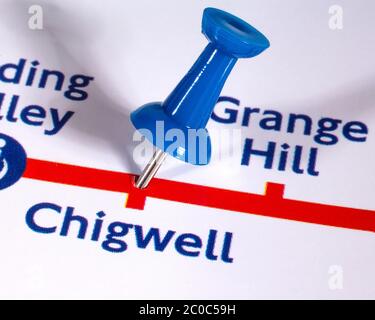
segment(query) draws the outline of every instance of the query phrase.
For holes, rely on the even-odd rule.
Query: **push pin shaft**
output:
[[[154,152],[153,156],[146,166],[142,173],[138,178],[135,183],[135,186],[140,189],[142,189],[146,188],[151,180],[155,175],[164,161],[166,157],[166,153],[159,149],[158,149]]]

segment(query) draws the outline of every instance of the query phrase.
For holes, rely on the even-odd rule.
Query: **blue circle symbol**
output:
[[[24,149],[20,143],[14,139],[4,134],[0,134],[0,190],[7,188],[12,185],[16,183],[22,176],[25,170],[27,158],[26,153]]]

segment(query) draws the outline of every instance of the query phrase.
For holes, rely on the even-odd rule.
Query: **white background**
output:
[[[57,136],[43,136],[41,128],[0,121],[0,131],[16,138],[27,149],[28,157],[119,171],[139,173],[141,168],[132,161],[133,129],[128,119],[129,113],[144,103],[163,100],[192,64],[207,42],[200,32],[202,10],[209,5],[232,12],[250,22],[270,39],[271,48],[255,59],[238,61],[222,93],[241,99],[241,106],[256,106],[287,112],[305,113],[317,119],[327,116],[348,121],[364,121],[371,131],[365,144],[342,141],[334,147],[320,147],[319,177],[264,170],[261,162],[245,167],[215,161],[206,167],[194,167],[171,158],[157,176],[164,178],[262,194],[266,180],[286,184],[286,198],[375,210],[374,195],[374,140],[372,129],[375,125],[374,104],[375,100],[374,21],[375,3],[371,1],[259,1],[39,1],[44,10],[44,31],[33,31],[28,28],[28,8],[34,1],[0,1],[0,63],[17,62],[20,57],[41,61],[41,67],[62,70],[68,75],[83,73],[96,77],[89,89],[90,99],[76,104],[64,98],[61,92],[1,84],[0,91],[21,94],[20,106],[33,103],[77,112],[69,124]],[[327,227],[149,199],[143,212],[123,208],[126,195],[21,179],[15,186],[0,192],[0,252],[0,298],[374,298],[375,237],[373,233]],[[104,210],[109,221],[117,219],[143,225],[196,233],[203,236],[213,229],[234,232],[232,253],[236,261],[232,264],[182,257],[174,252],[160,253],[136,249],[117,255],[107,253],[93,242],[34,233],[25,225],[24,218],[27,208],[44,201],[77,208],[77,213],[93,217],[97,211]],[[265,132],[254,126],[246,129],[260,143],[270,141],[311,144],[311,137]],[[328,9],[331,4],[340,4],[344,10],[344,30],[335,31],[328,28]],[[342,266],[344,273],[343,290],[331,290],[329,268],[333,265]],[[218,129],[224,126],[211,121],[209,128]]]

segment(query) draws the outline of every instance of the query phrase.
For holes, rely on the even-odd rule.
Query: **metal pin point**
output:
[[[158,149],[154,152],[153,156],[149,162],[146,166],[142,173],[138,178],[135,183],[135,186],[140,189],[142,189],[146,188],[151,180],[155,175],[164,161],[167,155],[166,153],[159,149]]]
[[[164,102],[155,102],[144,105],[131,113],[131,120],[136,129],[146,129],[152,133],[152,137],[145,135],[157,148],[152,158],[135,183],[136,188],[146,188],[150,181],[155,175],[168,153],[174,157],[192,164],[204,165],[209,163],[211,155],[211,141],[206,126],[226,80],[238,58],[247,58],[256,56],[269,47],[269,42],[265,36],[246,22],[231,14],[215,8],[206,8],[203,13],[202,26],[202,31],[209,41],[209,43],[191,68]],[[157,125],[159,121],[163,123],[164,130],[179,130],[185,138],[190,136],[190,130],[203,131],[206,135],[206,144],[201,144],[199,140],[187,145],[185,139],[174,141],[165,140],[165,135],[160,139],[157,135],[159,131]]]

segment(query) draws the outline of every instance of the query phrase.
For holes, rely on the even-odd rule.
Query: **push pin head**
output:
[[[144,105],[131,114],[131,120],[136,129],[147,129],[151,136],[145,135],[157,148],[153,158],[137,181],[136,186],[140,188],[145,188],[159,167],[164,157],[160,154],[167,153],[179,159],[190,163],[203,165],[209,162],[211,155],[211,141],[208,132],[205,128],[225,82],[238,58],[254,57],[270,46],[269,42],[266,37],[253,27],[244,21],[224,11],[213,8],[206,8],[203,13],[202,30],[209,42],[195,63],[164,102],[155,102]],[[172,129],[178,130],[185,139],[165,139],[165,133]],[[150,170],[150,165],[158,162],[157,166],[152,165],[153,170]],[[163,130],[163,134],[160,138],[160,125]],[[201,143],[202,135],[207,143]]]
[[[206,8],[203,13],[202,26],[202,32],[210,42],[214,44],[217,48],[222,50],[232,56],[239,58],[246,58],[253,57],[259,54],[270,46],[268,39],[256,29],[243,20],[227,12],[213,8]]]

